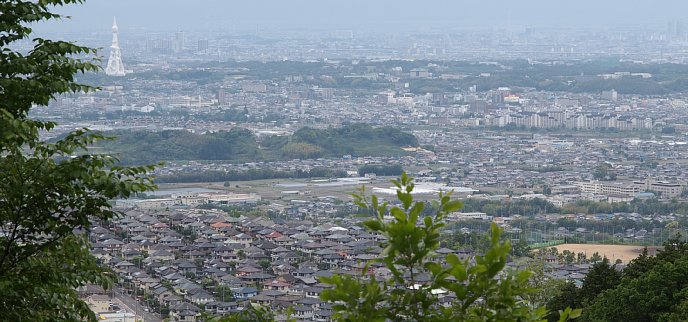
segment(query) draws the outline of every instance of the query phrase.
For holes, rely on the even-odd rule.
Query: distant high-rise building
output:
[[[676,22],[676,25],[675,36],[680,38],[684,36],[685,34],[684,25],[683,21],[680,20]]]
[[[148,39],[146,42],[146,52],[151,53],[156,49],[156,40],[152,39]]]
[[[333,99],[334,97],[334,89],[332,88],[322,88],[321,91],[321,95],[322,99]]]
[[[612,101],[617,101],[618,99],[618,94],[616,90],[614,89],[607,91],[602,91],[601,98],[605,100]]]
[[[675,22],[673,21],[669,21],[667,24],[667,34],[668,36],[672,36],[674,34],[675,30]]]
[[[197,49],[200,53],[200,51],[204,51],[208,49],[209,45],[209,43],[208,39],[199,39],[198,41],[197,48]]]
[[[185,46],[185,34],[183,31],[179,31],[175,33],[174,38],[173,50],[176,52],[179,52],[183,50]]]
[[[229,105],[229,95],[226,89],[221,87],[220,89],[219,87],[217,94],[218,104],[221,106]]]
[[[496,103],[496,104],[500,103],[504,103],[504,97],[501,93],[495,92],[496,93],[492,93],[491,98],[492,103]]]
[[[169,54],[172,49],[171,41],[168,39],[164,39],[160,40],[159,52],[163,54]]]
[[[107,66],[105,71],[107,75],[112,76],[124,76],[125,72],[123,64],[121,58],[121,53],[118,40],[118,29],[115,18],[113,18],[112,34],[113,34],[110,54]]]
[[[486,100],[480,99],[470,102],[469,107],[469,111],[479,113],[484,113],[488,110],[489,106],[489,104]]]

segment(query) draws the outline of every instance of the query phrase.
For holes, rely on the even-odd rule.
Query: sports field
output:
[[[555,246],[559,253],[565,250],[568,250],[575,253],[584,252],[589,259],[593,253],[598,252],[602,257],[606,256],[613,264],[617,259],[621,259],[623,263],[627,263],[641,254],[644,247],[635,245],[616,245],[594,244],[563,244]],[[656,254],[658,247],[654,246],[648,246],[648,254],[652,256]]]

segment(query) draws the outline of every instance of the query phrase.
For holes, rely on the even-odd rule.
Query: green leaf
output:
[[[397,221],[401,222],[405,222],[407,221],[406,214],[402,209],[395,207],[390,209],[390,212]]]
[[[449,213],[454,212],[459,210],[463,207],[463,203],[459,200],[451,200],[453,201],[448,201],[442,205],[442,210]]]
[[[368,228],[373,231],[381,231],[382,229],[382,223],[378,222],[380,221],[373,220],[369,220],[369,221],[364,222],[364,226]]]
[[[428,227],[432,226],[432,217],[425,217],[424,220],[424,224],[427,228]]]
[[[570,319],[574,319],[580,317],[582,313],[582,309],[578,308],[580,309],[576,309],[572,310],[569,316]]]
[[[452,267],[461,265],[461,262],[458,257],[454,254],[450,254],[446,255],[445,259],[449,265],[454,266]]]

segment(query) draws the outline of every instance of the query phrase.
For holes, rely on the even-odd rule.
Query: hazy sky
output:
[[[688,1],[682,0],[504,0],[420,0],[416,1],[394,0],[87,0],[84,5],[73,5],[58,11],[73,16],[70,22],[50,25],[50,29],[57,31],[108,31],[113,16],[117,16],[121,29],[176,30],[208,30],[278,26],[291,27],[321,27],[344,28],[352,26],[396,28],[403,27],[410,29],[426,26],[489,27],[521,26],[602,27],[624,24],[665,25],[669,21],[688,17]]]

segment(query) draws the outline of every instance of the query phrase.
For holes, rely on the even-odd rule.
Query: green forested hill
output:
[[[289,137],[270,137],[258,142],[256,137],[248,130],[241,128],[236,128],[226,131],[201,135],[179,130],[155,132],[145,131],[117,131],[105,133],[109,136],[115,136],[118,140],[103,143],[103,150],[117,154],[124,164],[143,164],[174,160],[224,160],[238,162],[282,160],[327,157],[340,157],[347,154],[355,156],[397,156],[406,154],[400,147],[419,145],[416,136],[391,127],[374,128],[366,124],[351,124],[338,128],[322,129],[302,128]]]
[[[236,128],[229,131],[202,135],[179,130],[155,132],[143,131],[118,131],[105,133],[109,136],[116,136],[116,140],[103,143],[105,150],[116,154],[124,164],[141,164],[154,163],[159,161],[182,160],[248,160],[260,158],[260,152],[256,143],[255,138],[251,132],[245,129]]]
[[[321,130],[305,127],[295,132],[292,137],[292,143],[286,145],[282,148],[284,157],[291,157],[300,158],[296,145],[312,156],[340,156],[349,154],[355,156],[378,156],[401,155],[405,152],[399,148],[406,146],[417,146],[418,142],[415,136],[392,127],[386,127],[374,128],[365,124],[352,124],[337,128],[333,128]]]

